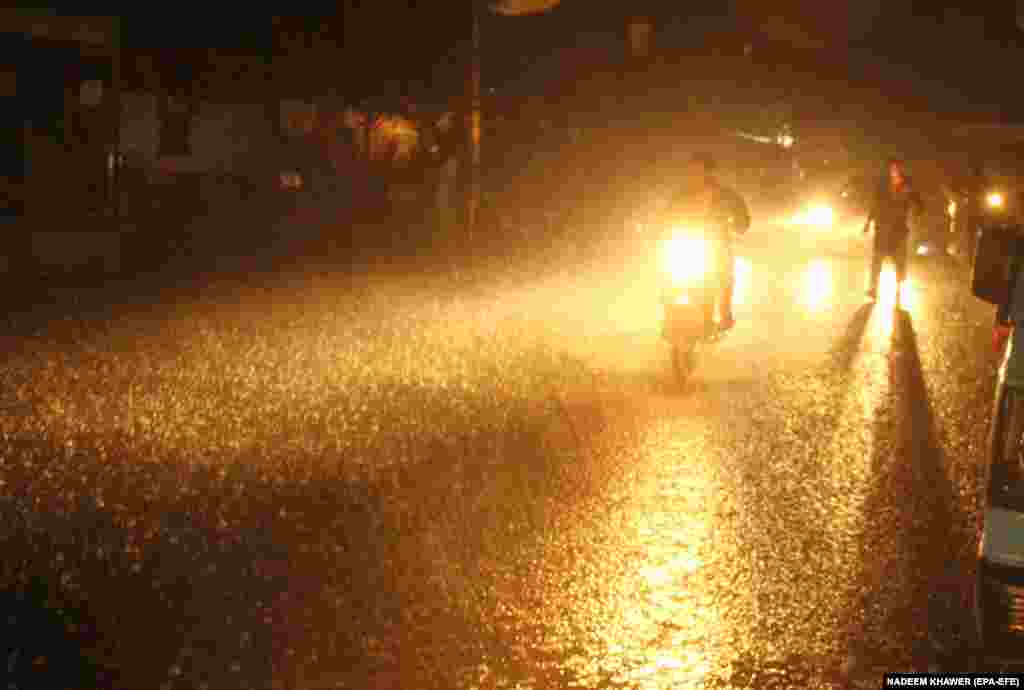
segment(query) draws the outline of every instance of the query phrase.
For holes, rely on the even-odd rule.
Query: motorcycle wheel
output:
[[[694,357],[695,341],[687,341],[685,342],[676,342],[672,344],[672,362],[675,379],[679,386],[685,385],[695,366]]]

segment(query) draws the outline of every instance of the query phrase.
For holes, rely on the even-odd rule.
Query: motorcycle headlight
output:
[[[832,227],[835,222],[835,212],[832,206],[825,204],[814,204],[807,207],[799,214],[794,217],[792,221],[796,225],[816,227]]]
[[[834,223],[834,211],[832,207],[828,205],[821,204],[810,207],[807,212],[807,219],[810,224],[818,226],[831,227]]]
[[[1006,200],[1004,194],[999,191],[991,191],[986,196],[986,206],[991,210],[998,211],[1005,208]]]
[[[664,271],[674,284],[683,284],[693,282],[702,278],[706,275],[711,265],[712,251],[711,243],[704,237],[698,234],[690,233],[679,233],[666,242],[663,252]]]

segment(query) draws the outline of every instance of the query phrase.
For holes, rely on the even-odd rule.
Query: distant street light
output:
[[[481,49],[480,8],[482,3],[473,2],[471,97],[471,189],[467,219],[468,230],[473,233],[475,229],[481,194],[481,140],[482,118],[481,83]],[[486,4],[490,11],[505,16],[522,16],[542,13],[552,9],[560,4],[561,0],[496,0]]]
[[[493,12],[507,16],[520,16],[532,14],[542,13],[554,8],[560,3],[560,0],[499,0],[490,3],[489,7]]]

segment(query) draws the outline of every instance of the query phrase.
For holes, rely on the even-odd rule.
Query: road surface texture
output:
[[[0,588],[6,610],[0,652],[12,687],[149,688],[877,688],[885,671],[927,670],[931,637],[951,634],[961,591],[973,572],[977,493],[995,371],[990,344],[991,310],[968,294],[964,269],[938,259],[914,262],[902,312],[893,309],[891,284],[873,307],[863,299],[866,242],[849,228],[827,232],[761,223],[738,244],[737,328],[702,356],[693,379],[682,390],[672,381],[655,298],[656,249],[637,240],[530,274],[497,263],[482,271],[382,266],[358,273],[334,271],[330,263],[169,291],[159,298],[131,299],[129,282],[120,305],[29,327],[12,317],[0,370],[0,530],[4,544]]]

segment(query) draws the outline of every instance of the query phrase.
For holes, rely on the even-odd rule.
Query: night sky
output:
[[[576,44],[576,34],[585,33],[622,37],[627,17],[635,12],[650,15],[660,29],[674,24],[673,40],[700,41],[686,26],[702,27],[700,17],[729,17],[730,6],[737,8],[733,20],[722,19],[747,35],[770,35],[766,28],[773,17],[788,16],[813,34],[832,36],[825,55],[807,56],[808,61],[844,62],[850,55],[882,65],[900,63],[927,77],[961,91],[966,99],[997,98],[1011,102],[1020,98],[1004,85],[1006,62],[1020,63],[1008,50],[1024,46],[1015,23],[1015,3],[1011,0],[952,2],[939,0],[891,2],[874,1],[822,3],[818,0],[777,0],[769,4],[755,0],[690,0],[632,0],[627,3],[563,0],[562,5],[549,13],[525,17],[484,16],[485,85],[501,87],[524,72],[527,66],[563,46]],[[411,0],[348,1],[334,17],[322,18],[328,29],[345,48],[350,65],[337,65],[338,79],[356,85],[356,91],[370,91],[375,83],[399,82],[421,92],[447,94],[459,88],[471,25],[468,2],[437,3]],[[217,47],[237,51],[268,51],[271,43],[271,16],[257,12],[198,14],[146,8],[145,12],[124,17],[124,40],[129,47]],[[916,46],[907,38],[928,34],[948,7],[959,7],[965,16],[982,17],[964,31],[962,44],[952,46],[946,41],[927,40]],[[842,30],[845,7],[854,7],[859,18],[875,14],[855,51],[833,32]],[[318,25],[320,17],[287,17],[286,23]]]
[[[486,22],[493,38],[497,32],[516,42],[519,52],[545,49],[553,43],[568,41],[577,29],[619,31],[631,13],[647,13],[660,25],[680,17],[728,15],[731,3],[740,8],[741,21],[756,27],[769,15],[805,15],[801,21],[811,26],[827,26],[826,17],[842,16],[844,2],[824,3],[808,0],[780,0],[772,3],[717,0],[692,0],[683,4],[675,0],[632,0],[628,3],[596,2],[589,0],[563,0],[562,5],[547,14],[524,17],[490,17]],[[465,2],[433,3],[411,0],[378,0],[358,2],[350,0],[330,22],[337,24],[347,22],[360,27],[355,43],[361,38],[386,52],[384,62],[397,62],[398,53],[422,56],[421,64],[439,58],[458,40],[469,38],[469,12]],[[224,13],[202,16],[169,10],[159,11],[147,7],[145,12],[125,16],[125,39],[129,44],[169,46],[190,44],[259,50],[269,39],[269,16],[258,12]],[[909,44],[905,29],[919,22],[915,18],[939,17],[947,7],[961,7],[966,14],[986,16],[985,35],[993,40],[1008,40],[1019,35],[1013,21],[1015,12],[1012,0],[958,3],[939,0],[908,2],[856,2],[855,7],[879,6],[879,14],[873,34],[880,50],[916,54],[922,63],[941,59],[946,50]],[[310,24],[320,21],[310,16]],[[391,36],[393,41],[380,40]]]

